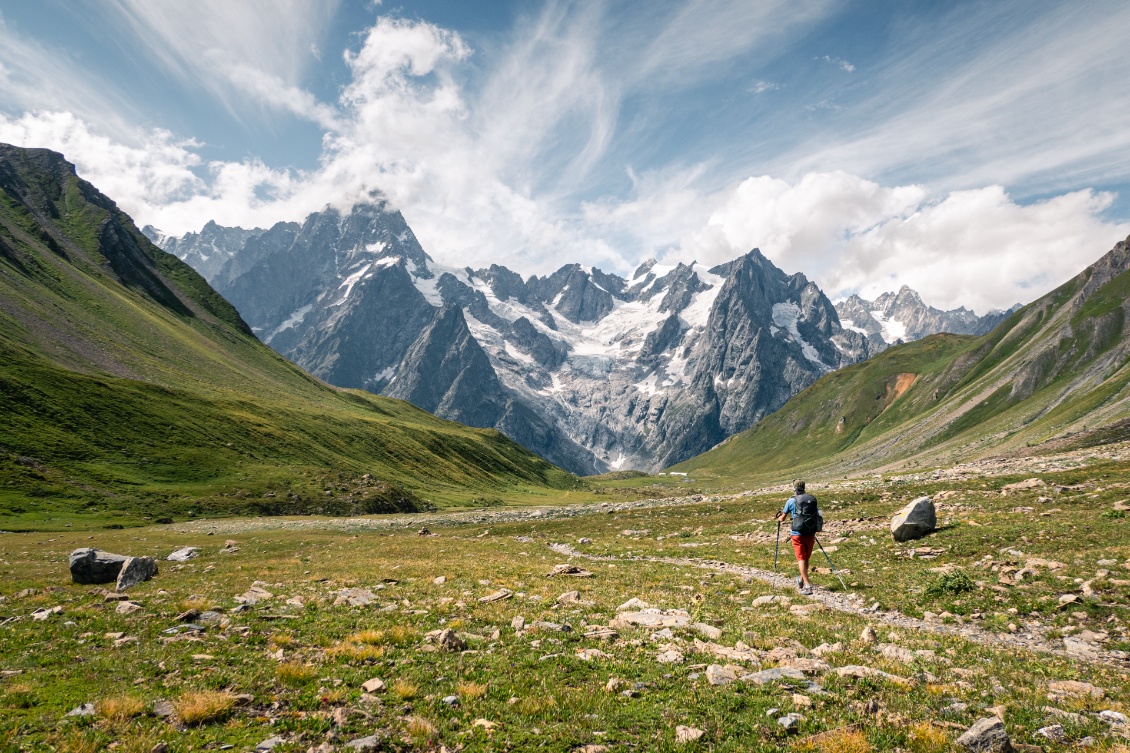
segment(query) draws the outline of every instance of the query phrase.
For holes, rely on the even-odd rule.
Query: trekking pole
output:
[[[845,591],[847,590],[847,587],[839,573],[836,569],[830,557],[820,542],[818,537],[813,536],[817,544],[826,558],[833,572],[839,580]]]
[[[777,528],[773,569],[776,573],[777,567],[779,546],[779,542],[781,525],[781,521],[779,519]]]

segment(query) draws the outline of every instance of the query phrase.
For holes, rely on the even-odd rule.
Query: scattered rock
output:
[[[691,621],[689,613],[684,610],[669,610],[649,609],[641,612],[624,612],[619,614],[610,623],[610,628],[621,629],[636,626],[653,628],[674,627],[687,627]]]
[[[115,610],[117,614],[127,615],[141,610],[142,609],[141,605],[135,602],[127,601],[119,602]]]
[[[604,659],[613,658],[608,654],[603,652],[595,648],[578,649],[576,653],[577,658],[586,661],[592,661],[598,659]]]
[[[115,582],[122,567],[128,557],[91,548],[81,548],[73,551],[69,557],[69,567],[73,582],[80,584],[97,584]]]
[[[188,546],[177,550],[167,555],[166,560],[176,562],[182,562],[199,556],[199,547]]]
[[[576,565],[570,564],[559,564],[554,566],[550,573],[545,577],[555,577],[561,575],[567,575],[575,577],[593,577],[592,573]]]
[[[583,545],[591,544],[592,540],[586,537],[582,537],[578,539],[578,544]]]
[[[823,643],[811,650],[811,653],[815,656],[819,658],[835,653],[839,653],[843,650],[843,646],[841,642],[837,642],[833,644]]]
[[[628,682],[622,679],[614,677],[610,677],[605,686],[606,692],[613,693],[617,692],[629,686]]]
[[[334,606],[340,606],[345,605],[355,607],[359,607],[368,606],[374,603],[377,599],[376,595],[369,589],[355,587],[342,589],[338,592],[334,601]],[[258,597],[269,599],[272,595],[268,592],[258,589],[261,593],[267,595]],[[246,603],[254,604],[256,601],[247,601]],[[257,589],[253,589],[247,593],[251,594]]]
[[[517,633],[523,630],[525,626],[525,620],[523,616],[517,616],[512,619],[511,626]]]
[[[362,690],[366,693],[375,693],[384,691],[386,688],[384,681],[378,678],[371,678],[362,684]]]
[[[513,596],[513,592],[508,589],[503,588],[479,599],[479,603],[492,603],[503,600],[509,599]]]
[[[1001,489],[1001,494],[1006,496],[1018,492],[1045,487],[1046,483],[1042,479],[1036,478],[1031,478],[1026,480],[1003,486]]]
[[[708,683],[712,685],[720,686],[729,684],[737,680],[742,668],[732,665],[721,666],[721,665],[712,664],[707,667],[705,674]]]
[[[994,716],[980,719],[958,738],[957,744],[974,753],[1009,753],[1012,748],[1003,720]]]
[[[30,616],[35,621],[44,621],[55,615],[62,613],[64,607],[58,605],[48,608],[39,608],[32,612]]]
[[[85,717],[94,715],[96,710],[94,704],[90,703],[84,703],[70,711],[64,716],[69,717]]]
[[[488,733],[492,732],[497,726],[497,724],[484,718],[476,718],[472,724],[472,727],[478,727],[483,729]]]
[[[150,579],[158,573],[158,567],[156,562],[152,557],[145,556],[141,557],[129,557],[123,563],[116,581],[116,590],[124,591],[133,586]]]
[[[1037,729],[1037,734],[1053,742],[1064,742],[1066,739],[1066,734],[1061,724],[1055,724]]]
[[[153,703],[153,715],[158,718],[166,719],[175,716],[176,713],[174,704],[170,701],[163,699],[159,699]]]
[[[460,701],[458,696],[454,695],[450,695],[442,698],[442,701],[445,705],[453,707],[459,705]]]
[[[436,638],[435,643],[443,650],[454,652],[460,652],[467,649],[467,645],[465,641],[457,635],[450,629],[443,629]]]
[[[679,744],[684,744],[698,740],[706,733],[703,730],[682,725],[677,725],[676,730],[675,742]]]
[[[1098,713],[1098,717],[1109,724],[1114,725],[1130,725],[1130,719],[1124,714],[1111,710],[1104,710]]]
[[[790,713],[777,719],[777,723],[787,732],[794,732],[798,731],[800,724],[807,719],[802,715],[795,713]]]
[[[898,512],[891,520],[890,529],[895,542],[903,542],[921,538],[935,531],[937,524],[936,512],[932,499],[928,497],[921,497],[912,501]]]
[[[257,751],[267,751],[272,750],[279,745],[285,743],[285,738],[279,736],[275,736],[259,742],[254,749]]]
[[[684,655],[676,647],[668,646],[657,655],[656,660],[659,663],[682,663],[684,660]]]
[[[241,595],[235,597],[236,601],[249,606],[252,606],[261,601],[272,599],[274,594],[266,590],[256,581],[248,591]]]
[[[633,597],[626,602],[618,606],[616,612],[635,611],[651,608],[652,605],[638,598]]]
[[[783,666],[759,671],[751,674],[742,675],[740,679],[744,682],[760,685],[787,679],[800,680],[805,680],[803,672],[790,666]]]
[[[237,542],[233,540],[227,540],[224,544],[220,551],[223,553],[231,554],[239,551],[239,547]]]
[[[860,640],[866,644],[871,644],[876,642],[877,636],[873,626],[867,624],[861,632]]]
[[[423,527],[417,531],[417,535],[422,536],[428,536],[432,535],[427,527]]]
[[[909,687],[913,685],[912,681],[905,678],[890,674],[874,668],[857,665],[847,665],[836,669],[836,674],[843,677],[882,679],[904,687]]]
[[[794,693],[792,696],[792,702],[795,707],[802,708],[811,708],[812,704],[812,701],[810,697],[802,694]]]
[[[711,640],[716,640],[722,637],[722,630],[716,627],[707,624],[705,623],[698,622],[690,624],[690,629]]]
[[[1084,697],[1088,696],[1097,699],[1102,699],[1105,695],[1105,691],[1101,688],[1085,682],[1068,680],[1064,681],[1053,681],[1048,683],[1049,695],[1049,699],[1057,700],[1051,696],[1064,697]]]
[[[375,751],[382,745],[380,735],[371,735],[364,737],[355,739],[345,744],[346,748],[356,751]]]
[[[885,643],[876,645],[875,650],[885,658],[905,664],[912,664],[916,658],[913,652],[903,647],[893,644]]]

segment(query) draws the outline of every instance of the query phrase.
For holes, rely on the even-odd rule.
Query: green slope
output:
[[[823,377],[757,426],[674,468],[704,477],[777,480],[801,474],[822,477],[858,472],[928,467],[1010,452],[1031,452],[1033,446],[1060,447],[1125,439],[1130,417],[1130,340],[1124,327],[1130,308],[1130,244],[1124,241],[1080,275],[1022,309],[984,337],[937,335],[890,349],[869,360]]]
[[[128,522],[173,515],[243,512],[357,512],[409,509],[428,500],[443,504],[535,494],[575,484],[575,479],[493,431],[471,429],[442,420],[403,402],[326,386],[278,356],[252,335],[235,310],[189,267],[153,246],[112,202],[74,174],[74,168],[56,153],[0,145],[0,529],[115,518]]]

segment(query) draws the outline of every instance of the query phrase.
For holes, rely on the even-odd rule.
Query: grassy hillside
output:
[[[254,338],[235,310],[189,267],[153,246],[111,201],[80,179],[58,153],[0,146],[0,528],[137,522],[145,518],[226,513],[369,512],[507,498],[575,485],[573,478],[497,433],[446,422],[400,401],[331,388],[297,369]]]
[[[784,478],[800,474],[827,475],[905,467],[928,467],[995,454],[1023,451],[1054,440],[1056,447],[1124,439],[1130,411],[1130,339],[1123,328],[1130,310],[1130,249],[1125,241],[1071,281],[1014,314],[993,331],[979,338],[939,335],[890,349],[870,360],[825,376],[754,428],[675,468],[705,478]]]

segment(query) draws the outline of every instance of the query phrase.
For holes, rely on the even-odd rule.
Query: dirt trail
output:
[[[694,567],[759,580],[776,588],[788,590],[790,597],[799,602],[805,599],[819,603],[832,610],[857,615],[894,627],[960,637],[995,648],[1007,647],[1050,654],[1074,660],[1125,667],[1130,665],[1130,660],[1120,652],[1107,651],[1100,648],[1089,654],[1069,652],[1046,637],[1049,628],[1033,621],[1017,619],[1017,623],[1023,623],[1023,630],[1015,634],[1003,634],[989,631],[967,622],[961,625],[922,620],[904,615],[896,610],[878,611],[878,603],[865,607],[863,597],[855,593],[834,592],[817,588],[811,596],[805,597],[797,592],[793,576],[746,566],[735,565],[718,560],[691,558],[592,555],[577,551],[570,545],[553,543],[548,547],[558,554],[595,561],[644,562]]]

